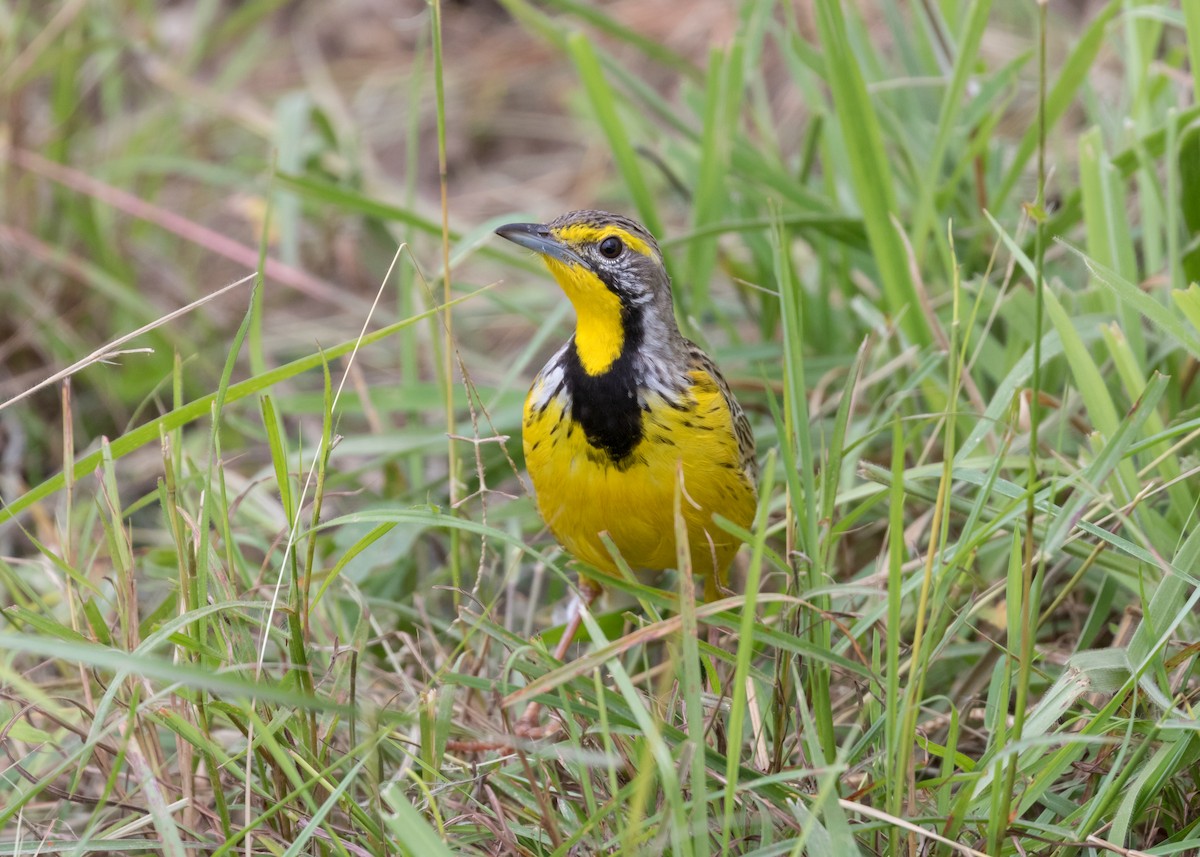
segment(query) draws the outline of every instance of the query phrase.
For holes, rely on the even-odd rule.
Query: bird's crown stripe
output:
[[[556,229],[556,237],[569,245],[598,242],[607,237],[614,236],[620,238],[625,245],[633,251],[648,257],[653,257],[654,253],[649,244],[642,238],[622,227],[612,224],[604,225],[582,224],[574,224]]]

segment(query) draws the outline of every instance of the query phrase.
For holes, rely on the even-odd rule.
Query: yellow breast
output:
[[[567,392],[550,395],[541,376],[526,399],[523,438],[527,466],[535,488],[539,510],[554,535],[571,554],[605,574],[617,574],[617,566],[599,536],[607,532],[623,558],[634,570],[658,570],[677,567],[674,508],[676,487],[682,477],[682,514],[686,523],[693,572],[706,576],[706,597],[713,598],[740,541],[713,524],[714,512],[749,528],[756,509],[756,491],[751,477],[744,471],[731,409],[716,381],[703,369],[690,372],[692,385],[673,403],[660,396],[649,396],[641,413],[642,437],[620,463],[590,444],[581,425],[573,420]]]

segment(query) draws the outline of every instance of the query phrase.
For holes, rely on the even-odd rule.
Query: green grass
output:
[[[1200,620],[1200,325],[1198,88],[1189,63],[1200,55],[1200,18],[1193,4],[1107,3],[1087,17],[1030,3],[739,3],[719,44],[664,41],[665,26],[572,0],[435,5],[411,19],[381,21],[264,0],[242,3],[14,4],[0,16],[0,83],[7,110],[0,308],[0,854],[642,855],[1200,855]],[[698,605],[692,580],[669,573],[660,588],[614,579],[571,662],[554,663],[552,607],[571,591],[574,569],[539,522],[520,462],[520,408],[530,378],[571,326],[565,302],[533,259],[490,236],[493,226],[588,204],[637,215],[663,238],[683,327],[715,354],[752,417],[763,467],[760,509],[737,564],[735,595]],[[503,736],[531,698],[564,724],[557,739],[468,754],[454,742]],[[265,276],[204,300],[257,265]]]

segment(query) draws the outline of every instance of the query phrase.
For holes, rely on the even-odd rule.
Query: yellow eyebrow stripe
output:
[[[607,237],[614,236],[620,238],[627,247],[642,255],[653,258],[655,254],[651,247],[647,242],[626,230],[616,225],[595,226],[587,224],[574,224],[562,228],[555,231],[556,237],[568,244],[578,244],[598,242]]]

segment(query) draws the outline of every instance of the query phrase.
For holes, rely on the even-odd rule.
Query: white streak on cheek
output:
[[[540,407],[546,404],[550,400],[553,393],[558,390],[563,380],[563,370],[561,362],[566,346],[564,345],[551,359],[536,381],[532,393],[531,403],[533,407]]]

